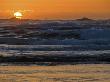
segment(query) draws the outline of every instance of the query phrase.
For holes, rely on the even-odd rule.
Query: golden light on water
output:
[[[21,19],[23,15],[22,14],[21,12],[15,12],[14,15],[15,18],[20,19]]]

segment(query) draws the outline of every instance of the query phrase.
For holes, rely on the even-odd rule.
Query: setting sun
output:
[[[14,17],[18,18],[16,19],[21,19],[22,17],[23,16],[21,12],[15,12],[14,15]]]
[[[83,17],[86,17],[96,19],[109,19],[110,17],[110,0],[1,0],[0,5],[0,17],[1,19],[5,19],[13,17],[13,11],[16,14],[20,15],[20,17],[15,15],[14,17],[16,18],[31,19],[75,19]],[[22,13],[23,15],[21,18]]]

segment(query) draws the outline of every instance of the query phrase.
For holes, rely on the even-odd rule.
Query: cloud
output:
[[[19,11],[20,12],[25,12],[23,13],[28,12],[34,12],[34,10],[0,10],[0,12],[7,13]]]

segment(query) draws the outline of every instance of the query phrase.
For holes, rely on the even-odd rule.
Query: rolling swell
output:
[[[84,28],[84,26],[75,26],[74,24],[64,25],[60,25],[56,23],[48,23],[46,22],[45,24],[27,25],[25,24],[21,25],[0,27],[0,62],[3,63],[13,63],[17,62],[20,63],[24,63],[33,62],[31,63],[40,62],[53,62],[78,63],[78,62],[83,63],[106,63],[104,62],[109,63],[110,61],[110,29],[106,27],[107,28],[94,28],[90,26],[89,25]]]

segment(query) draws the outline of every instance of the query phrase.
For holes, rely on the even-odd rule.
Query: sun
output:
[[[15,18],[20,19],[21,19],[23,15],[22,14],[21,12],[15,12],[14,15]]]

